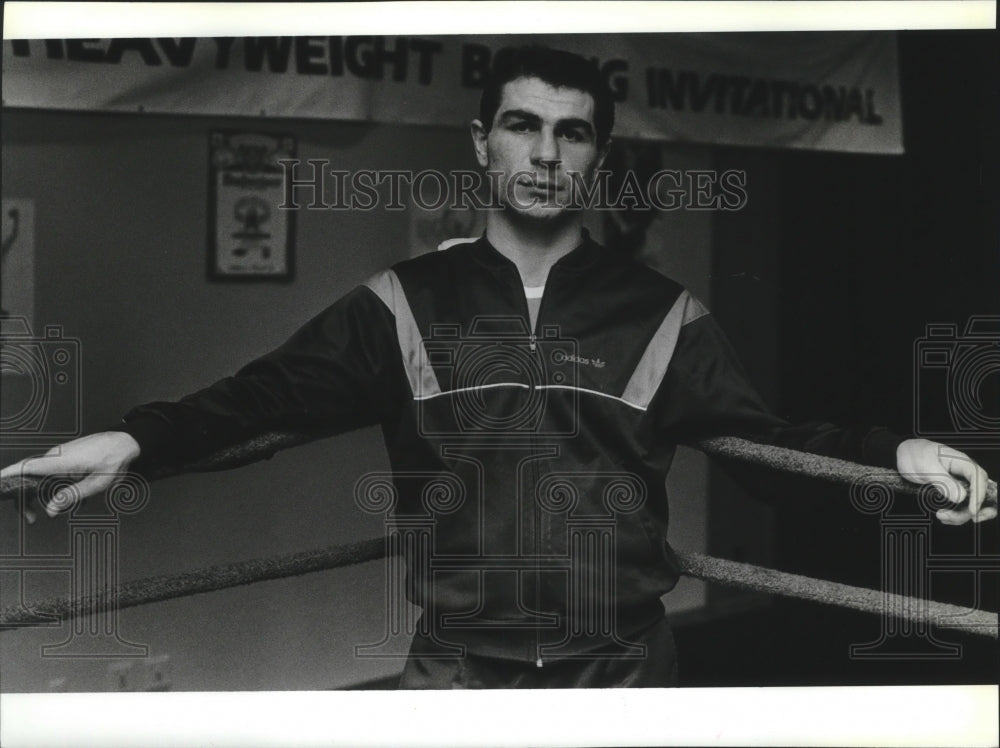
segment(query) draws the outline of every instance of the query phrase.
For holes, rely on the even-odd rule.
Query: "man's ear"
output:
[[[482,122],[477,119],[473,119],[470,125],[470,130],[475,151],[478,163],[483,168],[487,168],[489,161],[487,144],[488,132]]]

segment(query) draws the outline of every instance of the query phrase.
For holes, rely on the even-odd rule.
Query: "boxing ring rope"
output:
[[[106,593],[70,599],[54,598],[26,606],[16,606],[0,612],[0,630],[30,626],[102,612],[113,599],[116,610],[244,585],[343,567],[385,558],[389,546],[385,538],[380,537],[344,545],[213,566],[194,571],[125,582]],[[755,592],[778,595],[883,615],[888,611],[905,620],[998,639],[998,617],[996,613],[829,581],[717,558],[689,551],[676,551],[683,574],[703,581]],[[712,456],[736,460],[785,472],[858,487],[877,485],[880,490],[926,498],[927,488],[913,484],[885,470],[783,448],[765,446],[734,437],[719,437],[698,442],[697,448]],[[181,473],[229,469],[272,457],[276,452],[315,439],[313,435],[277,431],[218,452],[202,460],[179,467],[163,468],[149,473],[148,479],[158,479]],[[26,477],[6,480],[0,484],[0,498],[35,492],[42,481]],[[990,481],[986,502],[997,503],[997,484]]]

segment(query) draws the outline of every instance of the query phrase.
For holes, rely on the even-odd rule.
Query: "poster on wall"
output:
[[[208,276],[211,280],[256,281],[291,281],[294,271],[294,212],[282,209],[284,180],[280,160],[295,157],[296,141],[294,136],[230,131],[212,131],[210,135]]]
[[[33,323],[34,309],[34,201],[30,199],[13,199],[3,198],[2,203],[2,255],[0,259],[0,316],[24,318],[29,326]]]

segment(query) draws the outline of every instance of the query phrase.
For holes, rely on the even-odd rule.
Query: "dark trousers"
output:
[[[645,645],[645,656],[641,658],[614,657],[609,650],[597,650],[585,659],[567,659],[545,662],[541,668],[532,662],[491,657],[467,653],[463,656],[440,657],[440,646],[427,636],[415,635],[399,686],[400,689],[599,688],[640,687],[675,687],[677,683],[677,662],[674,638],[665,618],[625,638],[629,641]]]

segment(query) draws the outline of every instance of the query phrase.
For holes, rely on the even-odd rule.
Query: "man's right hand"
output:
[[[106,491],[140,454],[140,447],[133,437],[123,432],[110,431],[97,433],[74,440],[53,448],[43,456],[27,458],[0,470],[0,479],[18,479],[24,476],[42,477],[58,475],[76,479],[76,483],[60,488],[45,507],[46,513],[51,517],[70,508],[87,497]]]

